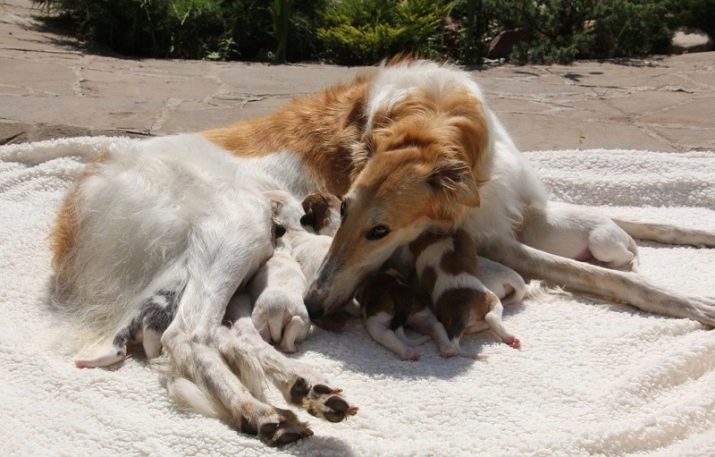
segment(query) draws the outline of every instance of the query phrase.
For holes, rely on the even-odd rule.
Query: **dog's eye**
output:
[[[346,201],[342,201],[340,208],[340,212],[341,218],[344,218],[346,213],[347,204]]]
[[[377,225],[368,230],[365,236],[367,240],[377,240],[385,237],[390,233],[390,229],[383,225]]]

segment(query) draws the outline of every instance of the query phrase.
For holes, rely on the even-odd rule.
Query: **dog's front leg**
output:
[[[510,238],[492,239],[480,246],[480,254],[505,265],[530,278],[542,279],[571,290],[587,293],[601,298],[629,304],[644,311],[675,317],[689,318],[710,326],[715,326],[715,298],[688,296],[675,293],[650,283],[647,279],[637,274],[612,270],[558,256],[532,248]]]
[[[341,394],[341,389],[331,388],[324,378],[303,364],[286,357],[262,339],[251,319],[251,304],[247,295],[239,293],[234,296],[229,306],[236,319],[231,328],[221,328],[218,333],[218,348],[235,371],[255,371],[257,364],[272,383],[277,387],[288,403],[305,409],[312,415],[334,422],[340,422],[348,416],[356,414],[358,408],[349,404]]]

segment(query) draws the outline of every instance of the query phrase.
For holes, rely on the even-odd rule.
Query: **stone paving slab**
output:
[[[348,80],[364,69],[317,64],[273,65],[252,63],[135,59],[83,48],[82,44],[43,25],[29,0],[0,0],[0,144],[63,136],[109,134],[154,135],[195,131],[269,113],[295,96],[313,92],[334,83]],[[482,85],[490,103],[515,138],[518,145],[525,150],[604,147],[678,151],[715,149],[715,52],[619,62],[580,62],[566,66],[501,66],[471,72]]]

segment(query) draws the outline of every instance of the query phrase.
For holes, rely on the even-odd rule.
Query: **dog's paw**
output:
[[[270,416],[267,420],[259,425],[256,431],[258,436],[262,441],[271,446],[281,446],[313,435],[312,431],[305,422],[301,422],[292,411],[278,408],[275,408],[275,414]]]
[[[333,422],[339,422],[350,416],[355,415],[359,409],[356,406],[352,406],[342,397],[340,389],[335,389],[331,388],[326,385],[317,383],[312,385],[303,377],[299,377],[292,386],[290,392],[290,401],[306,410],[312,415]]]

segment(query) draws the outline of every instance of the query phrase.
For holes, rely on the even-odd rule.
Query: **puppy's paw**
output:
[[[460,354],[459,348],[454,345],[450,344],[449,345],[445,344],[446,345],[440,345],[439,348],[439,352],[442,357],[446,358],[450,358],[456,356]]]
[[[306,410],[312,415],[333,422],[339,422],[350,416],[355,415],[359,409],[355,406],[351,406],[341,395],[342,390],[330,388],[326,385],[317,383],[311,385],[311,383],[303,377],[299,377],[292,386],[290,392],[290,399],[291,403],[298,405]]]
[[[521,343],[519,339],[519,338],[513,336],[509,336],[502,339],[503,342],[508,345],[515,349],[521,349]]]
[[[408,347],[400,356],[403,361],[415,361],[419,360],[420,356],[420,355],[414,348],[410,347]]]

